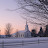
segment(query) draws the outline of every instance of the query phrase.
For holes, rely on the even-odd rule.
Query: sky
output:
[[[14,28],[14,31],[11,33],[13,33],[17,30],[24,30],[25,28],[26,20],[22,19],[21,16],[24,15],[20,13],[24,11],[23,10],[11,11],[7,10],[10,9],[10,10],[17,9],[19,7],[21,7],[17,4],[18,3],[13,0],[0,0],[0,30],[1,30],[0,34],[4,34],[5,30],[5,27],[7,23],[11,23],[13,28]],[[33,25],[35,26],[31,25],[33,24],[28,23],[30,31],[32,28],[36,28],[37,30],[38,26]]]

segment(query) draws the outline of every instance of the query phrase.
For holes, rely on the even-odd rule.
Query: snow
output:
[[[32,2],[38,4],[42,4],[38,1],[40,0],[33,0]]]
[[[7,48],[48,48],[48,37],[33,37],[35,38],[31,37],[33,38],[0,38],[0,48],[4,48],[2,47]]]
[[[19,33],[23,33],[27,31],[23,30],[22,31],[18,31]]]

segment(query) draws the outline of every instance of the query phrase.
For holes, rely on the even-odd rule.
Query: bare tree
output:
[[[28,22],[32,23],[32,24],[37,24],[37,25],[47,25],[48,24],[48,0],[15,0],[16,2],[18,2],[19,5],[21,6],[17,8],[18,9],[10,10],[10,11],[15,11],[21,9],[21,10],[24,10],[23,14],[24,16],[21,16],[25,19],[27,18]],[[9,10],[9,9],[8,9]],[[25,14],[25,15],[24,14]],[[35,14],[35,15],[34,15]],[[33,15],[33,16],[32,16]]]
[[[28,22],[33,23],[33,24],[43,25],[43,24],[45,25],[48,24],[48,21],[47,20],[48,20],[48,0],[18,0],[18,3],[21,7],[15,10],[22,9],[22,10],[25,10],[24,14],[27,14],[25,16],[23,16],[24,19],[26,18],[28,19]],[[33,17],[32,16],[30,16],[30,13],[32,15],[32,14],[35,14],[36,16],[33,15]],[[34,20],[35,19],[35,21]],[[36,20],[37,20],[37,21]],[[35,21],[36,21],[36,22]],[[39,22],[40,21],[40,22]]]
[[[40,12],[38,13],[48,14],[48,0],[19,0],[18,2],[22,7],[22,8],[31,13],[34,12],[38,12],[36,13]],[[30,11],[29,7],[32,7],[35,9],[36,8],[36,10],[32,10],[32,8],[31,9]],[[29,8],[26,8],[27,7]],[[35,8],[34,8],[34,7],[35,7]]]
[[[7,37],[11,37],[11,34],[10,34],[12,30],[12,26],[9,22],[8,24],[6,24],[5,34]]]

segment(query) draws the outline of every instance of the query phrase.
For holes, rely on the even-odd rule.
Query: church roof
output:
[[[23,33],[27,31],[23,30],[22,31],[18,31],[19,33]],[[14,35],[16,35],[16,33],[11,34]]]
[[[16,33],[11,34],[14,35],[16,35]]]
[[[19,33],[23,33],[27,31],[23,30],[22,31],[18,31]]]

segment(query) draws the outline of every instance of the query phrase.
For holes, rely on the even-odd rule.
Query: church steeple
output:
[[[27,31],[29,31],[28,24],[27,25],[27,20],[26,18],[26,22],[25,29]]]
[[[27,24],[27,18],[26,20],[26,26]]]

